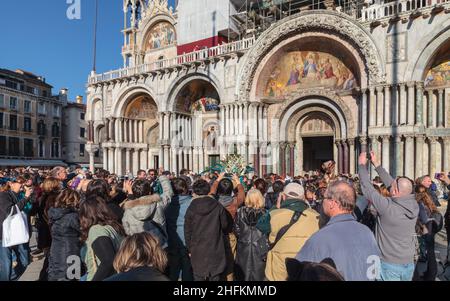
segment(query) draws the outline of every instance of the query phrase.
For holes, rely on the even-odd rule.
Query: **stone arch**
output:
[[[290,95],[289,99],[282,104],[274,116],[274,121],[279,122],[280,126],[279,136],[281,140],[285,139],[285,134],[287,129],[286,125],[292,114],[293,114],[299,109],[308,106],[320,105],[329,109],[336,114],[339,121],[341,131],[340,134],[341,139],[345,139],[356,133],[356,125],[349,108],[340,97],[328,90],[320,89],[314,90],[303,90],[300,94]]]
[[[202,80],[212,85],[216,91],[219,97],[219,101],[222,102],[224,98],[224,95],[222,87],[218,78],[212,74],[205,74],[197,72],[195,73],[186,75],[178,80],[177,81],[173,81],[169,88],[165,99],[168,99],[166,110],[169,111],[176,112],[177,98],[180,92],[191,82],[197,80]]]
[[[424,74],[431,66],[434,57],[438,51],[448,43],[450,43],[450,19],[447,19],[442,25],[436,26],[434,30],[424,38],[419,40],[417,47],[415,47],[416,51],[411,56],[404,74],[404,81],[422,81]]]
[[[123,116],[128,104],[133,100],[134,96],[141,94],[145,94],[149,96],[154,102],[159,112],[160,105],[156,99],[153,95],[155,95],[152,90],[148,87],[144,85],[136,85],[132,87],[127,87],[117,94],[120,95],[113,104],[112,107],[114,110],[112,113],[113,117],[117,118]]]
[[[251,89],[253,84],[256,71],[260,63],[273,48],[274,46],[290,37],[306,32],[316,31],[321,32],[331,31],[335,35],[339,36],[351,43],[358,52],[364,62],[369,84],[375,84],[385,81],[384,58],[380,55],[381,51],[378,48],[370,35],[364,27],[347,15],[333,11],[314,11],[310,12],[304,12],[284,19],[280,21],[274,26],[263,33],[251,50],[246,54],[240,72],[241,76],[238,80],[236,94],[241,101],[246,101],[250,100]]]
[[[146,44],[148,40],[150,32],[155,26],[161,23],[166,23],[170,24],[173,28],[175,37],[174,38],[174,44],[170,45],[172,46],[176,46],[177,40],[177,34],[175,21],[170,17],[166,15],[159,15],[154,18],[148,21],[145,26],[137,40],[137,45],[139,45],[141,50],[144,52],[146,51]]]

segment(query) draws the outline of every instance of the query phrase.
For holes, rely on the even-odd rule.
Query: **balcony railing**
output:
[[[373,21],[384,18],[391,17],[426,9],[430,9],[447,6],[450,7],[450,0],[398,0],[400,1],[388,2],[384,2],[384,0],[382,4],[375,4],[363,9],[362,8],[361,19],[362,22]]]
[[[150,63],[140,65],[133,67],[124,68],[89,77],[89,84],[94,84],[107,81],[128,77],[135,75],[153,72],[164,69],[206,60],[246,50],[254,46],[255,38],[250,38],[234,42],[200,50],[174,57],[174,58],[161,60]]]

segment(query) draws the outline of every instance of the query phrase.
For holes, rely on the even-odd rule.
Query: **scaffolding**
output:
[[[360,18],[360,14],[363,4],[369,0],[230,0],[230,7],[229,16],[228,41],[238,40],[252,36],[258,36],[276,22],[282,19],[301,12],[309,10],[317,10],[321,9],[336,10],[347,14],[355,18]]]

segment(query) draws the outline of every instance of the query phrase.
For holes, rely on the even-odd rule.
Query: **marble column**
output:
[[[128,136],[128,119],[123,119],[123,142],[127,143],[128,141],[129,143]]]
[[[130,148],[126,148],[125,157],[126,155],[125,160],[125,173],[128,174],[131,172],[131,150]]]
[[[437,121],[437,127],[442,128],[443,128],[445,124],[444,119],[444,99],[443,94],[444,96],[444,90],[439,88],[438,93],[437,112],[438,112]]]
[[[236,122],[235,113],[235,106],[234,104],[230,104],[229,109],[230,107],[230,135],[235,135],[235,127],[236,129],[235,120]]]
[[[343,173],[344,169],[344,161],[342,145],[342,141],[337,139],[336,139],[335,143],[337,148],[338,155],[338,159],[337,163],[338,167],[338,173]]]
[[[434,116],[433,104],[434,98],[433,91],[431,90],[426,90],[427,94],[427,98],[428,110],[427,109],[428,116],[427,121],[428,127],[434,127],[434,120],[433,116]]]
[[[372,136],[371,138],[370,136],[371,144],[371,150],[375,152],[378,156],[379,158],[379,154],[380,155],[378,151],[379,145],[378,137],[374,136]],[[375,167],[374,168],[373,164],[370,164],[369,163],[370,167],[371,178],[374,178],[377,173],[376,174]]]
[[[124,175],[123,157],[123,153],[122,151],[123,149],[118,147],[117,149],[116,147],[116,173],[118,176],[122,176]]]
[[[374,87],[370,87],[369,92],[369,104],[370,108],[369,113],[369,126],[371,126],[371,127],[376,125],[376,102],[375,89]]]
[[[193,152],[193,171],[194,173],[198,173],[202,171],[199,170],[199,157],[198,159],[199,153],[199,147],[194,147]]]
[[[109,149],[105,147],[103,149],[103,169],[105,170],[109,170]]]
[[[343,143],[344,162],[344,173],[347,174],[349,173],[349,148],[347,142],[347,140],[344,140]]]
[[[95,153],[96,152],[92,151],[90,152],[89,153],[89,169],[91,173],[95,173]]]
[[[169,162],[170,156],[170,146],[168,145],[164,145],[164,165],[163,165],[165,170],[168,171],[170,168],[170,160]]]
[[[408,84],[407,82],[408,92],[408,98],[407,121],[408,125],[414,125],[415,123],[415,83],[413,82],[409,82]]]
[[[416,95],[416,125],[418,126],[422,126],[423,124],[423,83],[421,82],[417,82],[416,85],[416,90],[417,88]]]
[[[164,140],[166,140],[166,141],[170,139],[170,131],[171,127],[169,126],[170,116],[171,113],[167,112],[164,115]],[[168,164],[168,161],[167,162]]]
[[[390,88],[392,88],[388,85],[384,87],[384,93],[385,97],[384,104],[385,104],[384,109],[384,125],[386,126],[390,126],[392,121],[391,116],[392,111],[391,108],[391,93]]]
[[[450,170],[450,137],[446,136],[448,137],[444,137],[444,149],[443,156],[444,172],[449,172]]]
[[[229,136],[230,130],[229,110],[228,105],[227,104],[223,106],[224,112],[224,134],[222,135],[226,136]]]
[[[115,162],[114,152],[114,148],[109,148],[109,152],[108,156],[109,162],[108,167],[108,171],[111,173],[115,173],[115,167],[114,160]]]
[[[389,172],[390,170],[390,136],[386,135],[382,136],[381,135],[382,141],[382,165],[385,170]]]
[[[243,127],[244,131],[243,133],[244,135],[248,135],[249,134],[248,129],[248,109],[249,105],[248,103],[244,103],[243,112]]]
[[[175,172],[177,175],[181,168],[180,168],[182,164],[181,159],[181,155],[179,161],[177,161],[178,156],[181,152],[180,151],[177,147],[173,146],[171,148],[171,159],[170,170],[171,172]]]
[[[258,108],[258,141],[263,141],[264,131],[263,113],[264,107],[265,106],[261,105]]]
[[[276,174],[279,174],[279,170],[280,152],[280,143],[275,141],[271,143],[272,149],[272,172]]]
[[[164,146],[160,145],[158,157],[158,165],[160,166],[155,166],[156,169],[159,169],[161,166],[164,170]]]
[[[438,137],[428,137],[428,138],[430,142],[430,175],[432,176],[437,172],[441,172],[441,170],[437,170],[437,151]]]
[[[203,149],[203,161],[205,165],[205,166],[209,166],[210,165],[209,162],[209,155],[207,150],[205,146]]]
[[[377,92],[377,126],[383,126],[383,122],[384,112],[383,110],[384,106],[383,87],[380,86],[376,88]]]
[[[111,137],[110,139],[110,120],[108,119],[107,118],[105,122],[106,136],[106,141],[110,141]]]
[[[140,169],[147,170],[148,168],[148,149],[144,149],[146,148],[140,150]]]
[[[159,119],[159,140],[165,139],[164,138],[164,129],[165,131],[164,124],[164,113],[158,113]],[[158,166],[157,168],[159,168]]]
[[[191,147],[188,148],[189,162],[189,170],[193,171],[194,167],[193,158],[193,148]]]
[[[137,176],[137,173],[139,169],[139,149],[135,148],[136,149],[133,149],[132,159],[133,157],[132,166],[132,172],[134,176]]]
[[[122,127],[123,122],[123,118],[118,118],[116,124],[116,129],[117,135],[116,133],[117,141],[117,142],[122,143],[123,141],[123,131],[122,133],[123,125]]]
[[[362,91],[361,104],[361,132],[363,136],[367,135],[367,121],[368,123],[367,116],[368,118],[367,111],[368,110],[367,103],[367,89],[363,89]]]
[[[112,141],[116,141],[115,131],[116,129],[116,118],[111,118],[110,124],[111,130],[111,134],[110,136]]]
[[[296,166],[298,166],[298,174],[302,174],[304,173],[304,169],[303,154],[304,156],[303,147],[303,138],[301,137],[299,137],[296,144]]]
[[[184,157],[183,164],[183,168],[188,169],[189,169],[189,161],[188,150],[189,149],[185,148],[183,150]]]
[[[349,148],[350,168],[349,173],[353,175],[357,173],[356,169],[356,165],[355,148],[355,139],[349,139],[348,142]]]
[[[238,104],[238,135],[242,135],[243,133],[243,119],[242,104]]]
[[[291,143],[289,144],[290,150],[290,176],[293,177],[295,176],[295,143]]]
[[[409,177],[410,179],[414,179],[414,136],[410,135],[406,135],[405,140],[404,164],[405,168],[405,176]]]
[[[203,172],[205,169],[205,167],[203,147],[200,146],[198,149],[199,153],[198,155],[199,161],[199,168],[200,172]]]
[[[133,143],[134,142],[133,139],[134,139],[133,134],[133,127],[132,120],[129,119],[127,122],[128,124],[127,128],[128,130],[128,141],[129,143]]]
[[[415,157],[415,176],[416,178],[424,175],[423,167],[423,163],[425,159],[423,156],[423,151],[425,139],[426,138],[422,135],[417,135],[416,138]]]
[[[403,144],[402,137],[400,136],[396,136],[395,139],[395,171],[394,176],[402,176],[404,175],[403,168],[403,164],[404,160],[403,155]]]
[[[364,137],[360,137],[360,138],[361,152],[365,152],[369,151],[367,149],[367,136],[362,136]],[[335,161],[336,163],[336,160]]]
[[[407,111],[406,107],[407,107],[406,87],[404,83],[401,83],[399,86],[400,92],[399,90],[400,98],[400,117],[399,115],[400,124],[406,124],[407,122]]]

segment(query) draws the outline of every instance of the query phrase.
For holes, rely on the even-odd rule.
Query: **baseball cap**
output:
[[[283,192],[287,197],[299,199],[304,199],[305,195],[303,186],[297,183],[290,183],[284,188]]]

